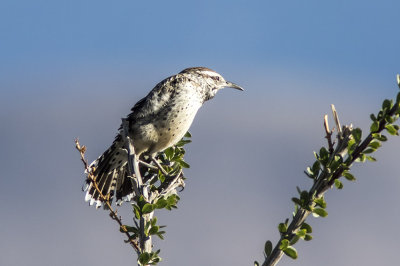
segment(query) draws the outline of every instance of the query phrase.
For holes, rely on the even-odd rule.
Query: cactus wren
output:
[[[240,86],[225,80],[221,75],[210,69],[203,67],[193,67],[184,70],[177,74],[163,80],[154,87],[147,96],[136,103],[127,117],[129,123],[128,132],[133,142],[136,156],[147,155],[153,157],[156,153],[174,145],[183,137],[188,130],[198,110],[204,102],[213,98],[220,89],[227,87],[243,90]],[[93,173],[100,189],[104,195],[110,194],[111,199],[115,192],[116,200],[129,199],[134,195],[132,185],[127,175],[127,154],[121,134],[122,127],[120,127],[119,132],[110,148],[105,151],[99,158],[91,163],[90,167],[94,168]],[[91,204],[96,203],[97,207],[101,206],[98,193],[87,179],[86,184],[87,193],[84,199]]]

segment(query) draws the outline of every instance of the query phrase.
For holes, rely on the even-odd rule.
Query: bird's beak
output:
[[[234,83],[227,81],[226,82],[225,88],[226,87],[237,89],[242,91],[244,90],[243,88],[239,86]]]

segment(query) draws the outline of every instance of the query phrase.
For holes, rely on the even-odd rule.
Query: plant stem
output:
[[[144,184],[140,173],[139,166],[139,159],[134,150],[134,146],[132,141],[128,134],[129,121],[122,119],[123,131],[122,135],[125,140],[126,147],[128,152],[128,176],[130,176],[133,184],[136,196],[137,197],[143,196],[144,200],[149,203],[149,196],[148,185]],[[154,210],[153,212],[147,214],[143,214],[140,218],[139,226],[139,235],[140,253],[139,255],[145,252],[150,253],[152,252],[152,240],[151,236],[146,236],[145,230],[146,226],[151,220],[154,214]]]

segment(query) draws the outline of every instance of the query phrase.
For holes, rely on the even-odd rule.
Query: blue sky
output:
[[[261,260],[264,241],[278,239],[276,225],[290,215],[296,185],[306,188],[310,184],[302,172],[313,160],[312,152],[324,144],[322,118],[332,103],[336,105],[343,123],[351,123],[366,130],[369,126],[369,113],[377,111],[383,99],[393,97],[396,92],[395,75],[400,72],[399,1],[116,1],[5,1],[0,2],[0,161],[0,199],[3,204],[0,225],[0,265],[132,265],[135,257],[105,212],[88,207],[80,190],[84,177],[72,140],[77,136],[88,148],[88,160],[94,159],[112,142],[122,116],[159,81],[190,66],[208,66],[246,89],[244,93],[225,89],[200,110],[192,126],[193,142],[187,147],[188,179],[178,210],[160,213],[159,222],[168,225],[166,239],[155,243],[162,249],[163,265],[251,265],[255,259]],[[315,229],[314,241],[296,244],[300,256],[297,262],[284,258],[279,265],[338,265],[397,264],[397,236],[395,230],[400,222],[399,200],[400,184],[398,157],[400,140],[391,138],[377,154],[378,163],[354,166],[357,183],[345,184],[344,190],[327,192],[329,218],[310,220]],[[126,205],[119,211],[130,213]]]

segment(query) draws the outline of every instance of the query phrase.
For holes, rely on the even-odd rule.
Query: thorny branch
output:
[[[281,244],[284,239],[293,239],[296,235],[296,233],[309,215],[312,212],[303,208],[300,208],[296,213],[288,227],[286,233],[282,235],[280,239],[273,249],[271,253],[265,260],[262,266],[274,266],[279,262],[282,257],[284,253],[281,249]],[[316,181],[312,187],[309,192],[310,195],[315,195],[315,198],[319,198],[323,196],[324,192],[332,186],[327,184],[325,178],[321,178]],[[333,131],[330,130],[327,118],[327,114],[324,117],[324,128],[326,133],[326,137],[328,141],[328,146],[331,157],[335,152],[331,138]],[[338,144],[336,150],[337,152],[339,147],[347,147],[347,145],[341,145],[343,138],[342,130],[339,130],[338,131]],[[339,129],[340,125],[337,113],[333,105],[332,106],[332,110],[337,129]],[[308,202],[311,210],[315,205],[315,201]],[[350,135],[351,130],[343,130],[345,132]],[[344,126],[344,129],[346,129],[350,127]]]
[[[93,186],[98,193],[99,193],[101,201],[106,205],[110,212],[110,217],[118,223],[121,229],[127,237],[126,243],[130,243],[130,244],[134,249],[136,253],[139,253],[139,248],[138,244],[131,236],[122,222],[121,217],[117,215],[117,211],[115,211],[112,207],[109,199],[109,195],[105,196],[99,188],[91,169],[90,169],[86,159],[85,158],[86,146],[81,146],[78,139],[75,139],[75,143],[76,147],[80,154],[81,160],[83,162],[85,169],[87,173],[87,177],[93,185]]]
[[[339,156],[346,159],[340,166],[331,173],[325,169],[317,178],[308,193],[310,197],[305,207],[299,206],[292,220],[278,242],[266,257],[262,265],[265,266],[272,266],[277,264],[283,256],[282,243],[284,241],[290,242],[295,240],[297,233],[316,205],[315,200],[323,199],[324,193],[335,184],[335,180],[338,180],[351,166],[353,162],[360,158],[364,151],[374,139],[373,134],[381,133],[389,123],[385,118],[378,120],[378,125],[376,131],[371,131],[367,137],[359,144],[351,154],[347,151],[349,140],[353,138],[352,134],[353,130],[352,125],[346,125],[341,127],[335,107],[332,104],[332,109],[334,120],[336,124],[337,136],[338,141],[335,150],[334,148],[334,144],[331,139],[332,133],[328,125],[327,116],[324,117],[324,127],[328,143],[329,155],[329,162],[332,162],[335,156]],[[386,117],[398,116],[399,110],[399,102],[400,92],[395,104],[387,112]],[[398,75],[398,82],[400,79]]]

